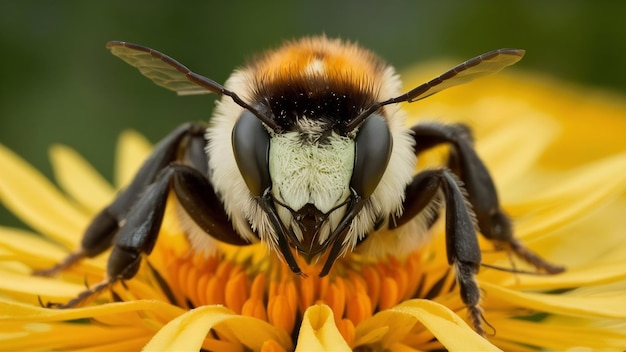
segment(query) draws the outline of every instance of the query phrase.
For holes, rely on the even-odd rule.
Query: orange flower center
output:
[[[269,251],[259,260],[235,254],[232,258],[227,253],[208,257],[196,253],[176,254],[174,250],[162,249],[162,265],[155,265],[169,287],[177,305],[186,308],[217,304],[224,305],[236,313],[264,320],[293,336],[298,331],[304,311],[311,305],[322,303],[328,305],[333,310],[336,324],[343,336],[349,344],[354,341],[355,326],[379,311],[390,308],[405,300],[417,297],[430,298],[442,292],[449,292],[454,286],[453,275],[448,275],[449,269],[445,267],[443,272],[432,272],[423,258],[423,251],[417,251],[403,260],[393,258],[377,261],[367,261],[355,253],[337,261],[330,274],[322,278],[318,277],[319,269],[318,265],[302,266],[303,270],[310,274],[306,277],[293,274],[286,265]]]

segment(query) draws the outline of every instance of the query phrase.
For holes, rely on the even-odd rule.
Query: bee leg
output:
[[[394,221],[396,226],[400,226],[410,220],[429,205],[436,198],[439,191],[443,191],[443,199],[445,203],[445,224],[447,257],[449,264],[454,266],[462,300],[467,307],[469,317],[476,332],[483,335],[480,301],[480,291],[475,279],[481,260],[481,254],[477,239],[473,215],[462,192],[455,175],[448,168],[438,170],[426,170],[415,175],[413,181],[407,188],[405,207],[405,213]]]
[[[86,290],[82,292],[76,297],[64,304],[56,303],[49,303],[44,306],[47,308],[55,308],[62,309],[71,308],[77,306],[86,302],[89,298],[93,297],[111,286],[114,282],[107,279]]]
[[[195,224],[212,237],[222,242],[240,246],[250,244],[235,231],[232,225],[221,201],[206,176],[195,168],[179,164],[174,164],[169,167],[173,171],[172,178],[172,186],[174,190],[178,201]]]
[[[233,229],[222,204],[205,175],[193,166],[183,164],[175,161],[171,163],[158,173],[155,181],[144,189],[139,198],[127,213],[123,223],[113,241],[113,247],[107,263],[107,276],[105,280],[92,288],[82,293],[75,299],[60,307],[65,308],[80,304],[84,301],[118,281],[130,279],[135,276],[140,267],[142,256],[150,254],[154,247],[160,230],[168,197],[172,188],[177,198],[191,219],[203,230],[218,240],[237,245],[249,244]]]
[[[198,170],[190,166],[177,163],[172,163],[159,173],[157,180],[147,188],[128,214],[123,225],[114,240],[113,247],[107,265],[107,279],[94,288],[104,288],[119,280],[126,280],[134,277],[140,266],[142,255],[149,255],[154,247],[161,227],[167,199],[170,189],[174,189],[177,198],[192,220],[205,231],[218,240],[232,244],[243,245],[248,243],[239,236],[232,227],[220,201],[215,194],[207,178]],[[76,299],[86,298],[92,294],[93,288]]]
[[[134,277],[139,268],[142,254],[149,254],[155,245],[161,225],[169,192],[170,168],[166,168],[160,175],[154,183],[148,186],[138,200],[127,213],[123,223],[113,241],[113,248],[107,262],[107,275],[105,279],[95,286],[81,293],[74,299],[63,305],[58,308],[68,308],[81,304],[91,297],[109,287],[118,280],[125,280]]]
[[[80,247],[77,251],[70,254],[61,262],[51,268],[34,271],[35,275],[49,276],[53,275],[86,257],[94,257],[111,247],[113,239],[119,230],[119,224],[123,222],[132,206],[149,185],[154,182],[159,172],[174,160],[181,157],[181,149],[184,150],[183,157],[190,155],[186,159],[200,169],[207,168],[206,155],[202,161],[203,149],[205,144],[204,135],[206,126],[195,123],[186,123],[174,130],[157,145],[152,153],[139,170],[133,180],[125,189],[121,191],[111,203],[95,216],[83,235]],[[199,153],[196,149],[200,149]]]
[[[425,209],[435,200],[440,187],[440,183],[438,179],[432,177],[431,171],[424,171],[415,175],[412,182],[405,188],[405,200],[403,204],[403,212],[399,217],[395,214],[390,215],[389,229],[393,229],[401,226],[412,220]],[[432,219],[429,219],[429,227],[439,216],[433,212]]]
[[[473,141],[470,129],[466,125],[460,124],[445,125],[433,123],[417,124],[412,129],[416,143],[415,150],[416,154],[439,144],[447,144],[451,146],[448,166],[461,180],[467,193],[467,197],[473,208],[478,224],[481,233],[495,244],[497,248],[508,249],[541,271],[552,274],[562,272],[564,268],[547,262],[523,246],[519,240],[514,237],[511,222],[509,218],[500,207],[496,189],[488,170],[473,148]]]

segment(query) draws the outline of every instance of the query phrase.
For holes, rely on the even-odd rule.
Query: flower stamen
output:
[[[291,335],[299,326],[305,310],[313,304],[325,304],[331,308],[337,328],[348,342],[354,340],[355,326],[379,311],[393,307],[403,300],[419,295],[417,288],[425,286],[417,280],[409,280],[409,277],[419,277],[420,265],[423,266],[421,253],[417,252],[402,260],[392,258],[382,261],[366,261],[356,255],[338,261],[336,270],[324,278],[314,276],[302,277],[293,275],[279,259],[256,256],[256,251],[250,251],[248,255],[243,251],[207,257],[189,252],[181,254],[163,247],[162,251],[168,265],[161,269],[167,281],[173,283],[170,287],[178,302],[185,302],[190,308],[214,304],[223,304],[237,314],[254,317],[268,322]],[[314,265],[310,267],[303,266],[306,270],[315,271]]]

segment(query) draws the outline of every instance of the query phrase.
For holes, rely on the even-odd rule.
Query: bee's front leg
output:
[[[445,203],[445,222],[446,246],[448,263],[454,266],[462,300],[467,307],[469,317],[475,329],[479,334],[483,335],[480,301],[480,290],[475,280],[481,261],[481,254],[477,239],[473,215],[457,182],[457,178],[448,168],[438,170],[426,170],[415,175],[413,181],[407,188],[405,205],[406,209],[405,214],[398,218],[393,218],[395,226],[400,226],[411,220],[417,214],[425,209],[443,193],[443,199]]]

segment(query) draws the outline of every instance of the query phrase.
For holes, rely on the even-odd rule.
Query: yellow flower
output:
[[[435,225],[436,239],[407,258],[374,261],[351,254],[337,262],[328,278],[297,277],[261,244],[242,248],[222,245],[219,256],[207,257],[191,252],[173,216],[167,216],[153,253],[145,259],[136,277],[105,291],[82,309],[50,309],[46,303],[64,303],[103,279],[107,255],[85,260],[52,278],[32,276],[33,270],[52,266],[77,247],[89,219],[115,196],[115,190],[128,182],[151,148],[136,132],[123,132],[118,145],[115,187],[108,184],[82,157],[65,146],[53,146],[50,155],[60,190],[12,152],[0,145],[0,200],[36,232],[0,226],[0,344],[3,350],[183,350],[254,351],[429,350],[562,350],[575,347],[604,350],[622,350],[626,344],[626,223],[622,221],[626,208],[626,101],[537,77],[498,74],[406,106],[412,116],[409,126],[419,119],[466,122],[475,130],[476,146],[494,176],[504,208],[513,218],[517,238],[545,258],[568,268],[564,274],[545,276],[509,272],[483,267],[477,278],[482,289],[484,318],[491,330],[486,339],[475,333],[464,320],[466,313],[446,259],[442,224]],[[489,242],[480,238],[484,264],[527,271],[532,269],[500,252],[493,251]],[[421,66],[406,75],[409,88],[431,77],[419,73],[440,72]],[[439,163],[443,152],[436,150],[420,159],[420,167]]]

